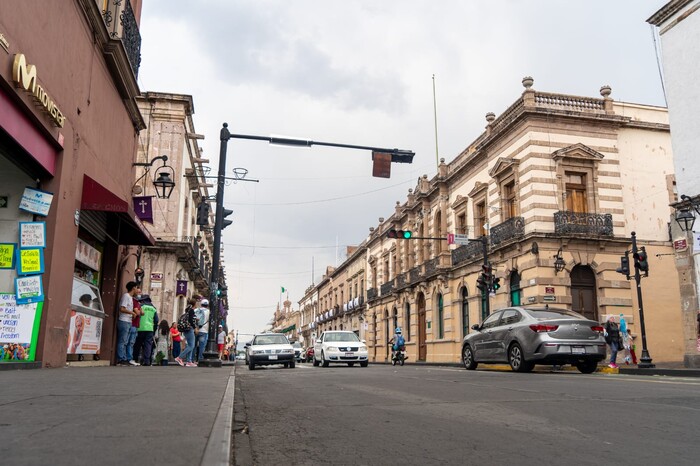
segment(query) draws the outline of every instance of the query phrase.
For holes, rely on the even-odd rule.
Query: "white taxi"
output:
[[[351,367],[358,361],[361,367],[367,367],[368,363],[368,349],[364,340],[361,341],[357,335],[351,331],[326,331],[315,341],[314,348],[313,366],[319,366],[328,367],[330,363],[344,363]]]
[[[285,368],[295,368],[295,356],[294,349],[284,334],[267,333],[256,335],[253,339],[251,343],[246,345],[246,355],[249,369],[254,370],[256,365],[262,365],[283,364]]]

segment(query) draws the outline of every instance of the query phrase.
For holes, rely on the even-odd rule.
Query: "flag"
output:
[[[281,287],[281,293],[285,293],[283,292],[288,291],[283,287]]]
[[[133,203],[135,212],[138,218],[143,221],[153,224],[152,196],[143,196],[139,197],[133,197]]]

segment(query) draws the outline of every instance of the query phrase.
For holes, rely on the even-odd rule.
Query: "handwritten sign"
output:
[[[39,274],[44,272],[44,258],[43,249],[37,248],[31,248],[27,249],[18,249],[17,273],[20,275],[24,275]]]
[[[15,298],[17,304],[26,304],[39,302],[44,300],[42,276],[40,275],[31,275],[33,276],[19,277],[15,279]]]
[[[9,293],[0,293],[0,344],[11,343],[31,343],[32,331],[37,307],[36,303],[24,305],[17,305],[13,294]]]
[[[19,222],[20,248],[46,248],[46,226],[45,222]]]
[[[16,243],[0,243],[0,269],[14,269],[15,259]]]
[[[48,192],[29,187],[26,187],[19,205],[19,209],[42,216],[47,216],[53,199],[53,193]]]

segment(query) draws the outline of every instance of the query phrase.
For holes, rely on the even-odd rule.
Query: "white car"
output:
[[[246,353],[248,366],[250,370],[254,370],[256,365],[262,365],[283,364],[285,368],[295,368],[295,358],[294,349],[284,334],[267,333],[256,335],[249,344],[246,344]]]
[[[363,367],[367,367],[368,363],[368,349],[364,340],[361,341],[357,335],[351,331],[325,331],[316,341],[314,345],[314,351],[313,366],[319,366],[328,367],[330,363],[345,363],[351,367],[357,362]]]

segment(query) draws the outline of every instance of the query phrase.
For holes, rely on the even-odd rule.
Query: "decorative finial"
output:
[[[485,116],[486,120],[488,123],[492,123],[496,118],[495,114],[492,112],[488,112]]]
[[[608,98],[610,96],[611,92],[611,87],[608,85],[603,85],[600,89],[600,93],[604,98]]]
[[[522,84],[525,88],[529,90],[532,86],[534,82],[534,79],[530,76],[525,76],[522,80]]]
[[[378,219],[380,223],[383,223],[385,219],[383,218],[385,217],[379,217],[379,219]]]

